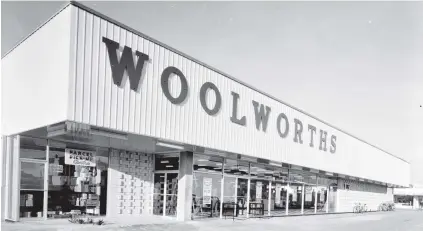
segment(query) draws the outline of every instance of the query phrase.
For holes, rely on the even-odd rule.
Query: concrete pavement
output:
[[[122,220],[113,224],[103,226],[83,225],[75,225],[65,221],[59,222],[54,226],[51,221],[45,221],[50,224],[31,224],[27,222],[22,222],[19,224],[12,224],[2,225],[2,230],[9,231],[48,230],[84,230],[89,229],[125,231],[139,230],[144,231],[213,231],[255,231],[259,230],[274,231],[286,230],[305,231],[336,231],[340,230],[347,231],[423,231],[423,211],[398,210],[394,212],[381,212],[361,214],[345,214],[323,215],[304,216],[254,219],[242,220],[223,220],[219,219],[196,221],[191,221],[183,223],[168,219],[158,218],[154,218],[143,221],[137,218],[132,218],[130,223]]]

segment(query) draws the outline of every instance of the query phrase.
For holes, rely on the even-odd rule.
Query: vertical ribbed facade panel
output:
[[[76,65],[71,82],[75,87],[71,87],[70,107],[70,120],[125,132],[143,135],[194,145],[298,165],[333,172],[397,184],[408,184],[409,176],[409,164],[315,119],[301,112],[264,95],[242,84],[181,55],[81,9],[74,7],[74,22],[78,25],[76,38]],[[113,82],[107,49],[102,36],[120,43],[119,57],[124,46],[130,47],[134,53],[137,50],[149,56],[149,60],[145,64],[138,91],[131,90],[127,76],[122,86],[116,86]],[[172,104],[163,93],[161,85],[161,74],[167,66],[173,66],[182,71],[188,81],[188,97],[181,105]],[[209,116],[200,104],[200,88],[206,82],[211,82],[217,86],[221,95],[222,105],[217,115]],[[271,108],[266,132],[256,128],[253,100]],[[231,122],[233,100],[231,92],[239,93],[237,117],[246,116],[246,127]],[[289,121],[289,135],[285,138],[281,138],[277,130],[277,118],[280,113],[285,113]],[[302,144],[294,142],[295,119],[299,119],[303,124]],[[181,90],[179,78],[174,76],[169,81],[170,95],[177,96]],[[320,130],[327,131],[327,152],[319,150]],[[213,108],[216,99],[213,91],[208,91],[207,105]],[[336,153],[330,153],[331,135],[336,135]],[[316,127],[313,142],[314,147],[310,147],[311,135],[308,129],[309,124]],[[393,172],[393,168],[400,171]]]

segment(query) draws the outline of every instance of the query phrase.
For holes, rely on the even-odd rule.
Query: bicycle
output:
[[[353,208],[353,213],[361,213],[368,212],[368,209],[366,204],[356,203]]]
[[[353,208],[353,212],[356,213],[361,213],[362,211],[362,207],[360,203],[355,203],[354,207]]]

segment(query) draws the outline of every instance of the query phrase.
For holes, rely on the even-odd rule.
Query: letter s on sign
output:
[[[333,135],[331,137],[331,144],[330,151],[331,153],[335,153],[336,151],[336,137],[337,136]]]

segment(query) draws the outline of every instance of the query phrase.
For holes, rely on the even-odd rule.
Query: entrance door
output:
[[[178,173],[172,172],[166,172],[162,173],[155,173],[154,178],[154,183],[153,214],[155,215],[172,216],[176,216],[177,203],[178,183]]]
[[[21,159],[20,162],[20,218],[46,218],[47,192],[46,182],[45,178],[46,172],[46,161],[29,159]]]
[[[247,209],[248,203],[247,205],[248,187],[248,179],[244,178],[237,178],[237,196],[236,201],[237,205],[236,206],[238,211],[238,215],[241,216],[246,216],[247,214]]]

